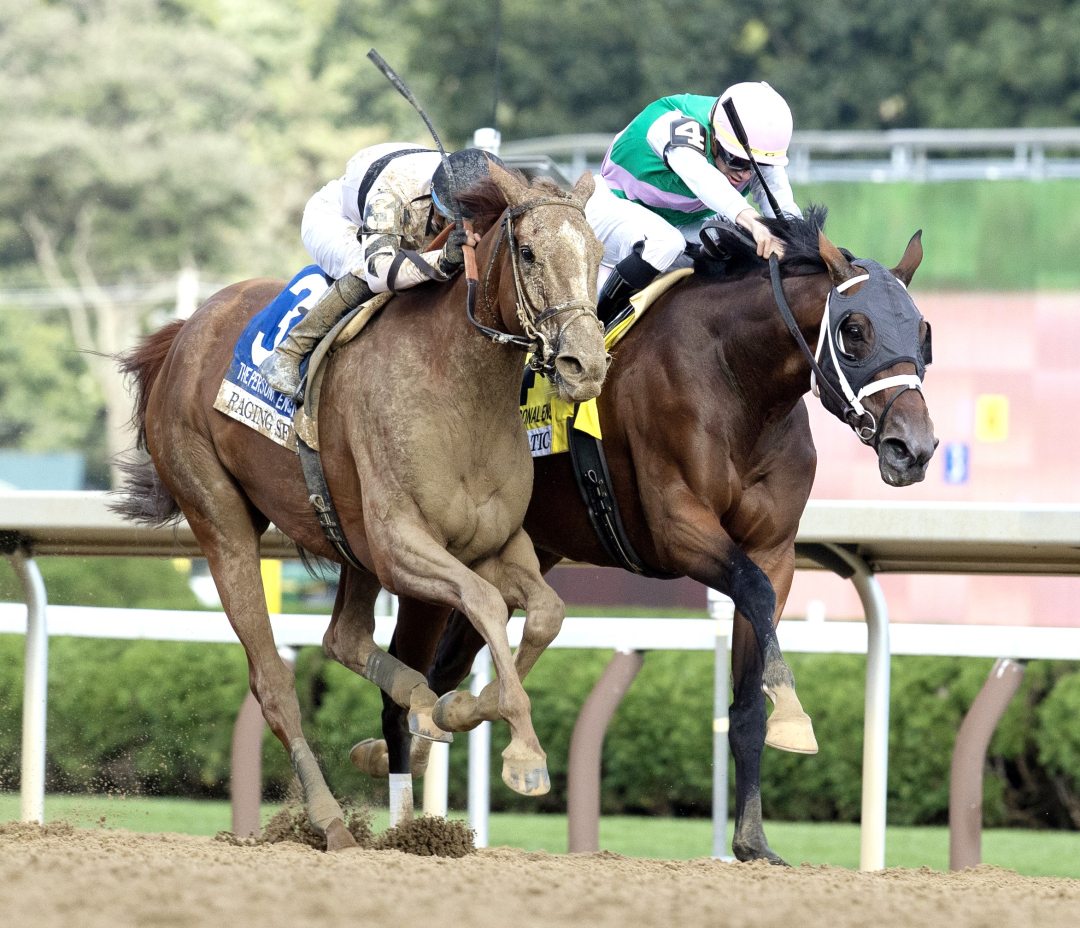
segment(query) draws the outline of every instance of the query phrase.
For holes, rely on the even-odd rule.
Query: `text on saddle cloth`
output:
[[[280,294],[250,320],[237,341],[232,362],[216,397],[214,408],[264,435],[280,445],[297,451],[297,440],[293,423],[296,406],[291,398],[272,389],[258,372],[258,367],[284,339],[290,330],[319,299],[329,287],[328,279],[317,265],[309,265],[294,276]],[[308,359],[301,365],[301,374],[305,377]]]
[[[520,412],[529,437],[531,456],[536,457],[567,452],[569,448],[567,433],[569,420],[573,419],[573,427],[598,439],[602,439],[597,403],[595,399],[582,403],[574,416],[577,405],[560,399],[557,390],[547,377],[526,368],[520,399]],[[682,268],[661,276],[630,299],[631,310],[615,318],[605,335],[605,346],[608,351],[618,343],[656,300],[693,272],[693,268]]]

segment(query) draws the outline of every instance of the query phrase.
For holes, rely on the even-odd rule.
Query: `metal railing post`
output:
[[[602,747],[607,728],[624,696],[643,664],[643,651],[621,649],[616,651],[587,698],[575,724],[569,750],[567,780],[568,852],[599,851],[599,832]]]
[[[728,782],[729,730],[729,645],[728,634],[735,610],[733,601],[728,597],[708,588],[708,603],[710,616],[716,623],[716,639],[714,655],[714,706],[712,727],[713,735],[713,767],[712,812],[713,825],[712,858],[717,859],[731,859],[727,853]]]
[[[27,608],[26,643],[21,761],[21,788],[20,821],[43,824],[46,763],[48,656],[47,597],[40,572],[34,560],[21,550],[16,550],[8,557],[21,584]]]
[[[889,623],[887,603],[877,578],[863,558],[841,546],[829,544],[830,548],[855,570],[851,578],[863,605],[868,631],[863,754],[860,870],[876,870],[885,868],[888,760],[890,677],[890,654]]]
[[[424,777],[422,807],[424,815],[446,818],[448,809],[449,743],[435,742],[431,744],[428,763]]]
[[[1000,659],[995,662],[987,679],[962,722],[955,741],[950,773],[949,821],[950,829],[950,870],[955,871],[981,864],[981,840],[983,805],[983,777],[986,755],[993,734],[1022,683],[1025,672],[1025,663],[1007,659]]]
[[[483,722],[468,734],[468,819],[475,836],[474,840],[477,847],[487,847],[489,843],[491,722]],[[491,678],[490,658],[488,649],[484,646],[474,660],[469,692],[478,697]]]
[[[231,745],[230,789],[231,805],[231,827],[234,834],[244,837],[260,834],[261,828],[261,801],[262,797],[261,758],[265,721],[261,708],[254,694],[249,690],[245,697],[235,722]],[[281,647],[278,652],[290,670],[294,670],[297,657],[297,648]]]

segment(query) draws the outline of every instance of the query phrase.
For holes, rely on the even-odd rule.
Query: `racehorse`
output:
[[[597,396],[609,363],[594,308],[601,248],[582,212],[594,185],[585,178],[567,195],[547,180],[532,185],[493,164],[490,177],[458,198],[466,210],[485,208],[503,214],[477,245],[476,260],[486,269],[474,316],[467,279],[412,289],[395,297],[357,338],[330,356],[321,391],[319,442],[326,478],[358,567],[343,563],[338,599],[322,645],[329,656],[378,685],[408,711],[411,731],[441,740],[453,738],[430,720],[436,698],[422,676],[375,646],[373,608],[379,587],[462,611],[476,622],[500,672],[499,712],[513,732],[503,772],[509,786],[527,795],[549,789],[546,765],[520,679],[558,631],[566,609],[542,577],[532,544],[521,527],[533,485],[529,447],[517,404],[524,356],[506,338],[526,333],[547,357],[560,394],[572,402]],[[122,360],[138,387],[136,422],[151,461],[132,466],[121,512],[152,525],[186,517],[207,559],[226,613],[248,656],[250,685],[272,730],[286,748],[301,782],[309,817],[332,851],[356,845],[303,734],[292,674],[277,653],[260,579],[259,539],[271,521],[308,553],[341,562],[313,512],[298,456],[212,408],[239,336],[250,318],[282,290],[282,281],[257,279],[231,286],[211,297],[188,321],[167,324]],[[512,656],[504,629],[508,605],[527,611],[526,643]],[[477,336],[483,323],[492,344]]]
[[[775,639],[768,636],[781,614],[793,580],[795,535],[813,484],[816,454],[803,397],[810,383],[810,365],[782,321],[765,262],[735,235],[723,237],[730,258],[722,263],[698,257],[695,273],[659,300],[614,348],[615,360],[598,404],[608,466],[627,537],[651,571],[690,577],[732,597],[737,608],[732,641],[733,702],[729,737],[736,770],[735,856],[784,863],[768,846],[761,817],[760,764],[767,728],[764,690],[777,702],[770,725],[784,707],[767,672]],[[495,718],[493,690],[477,699],[453,689],[465,678],[483,641],[454,613],[440,642],[437,633],[449,617],[447,611],[409,599],[401,600],[392,650],[406,664],[428,672],[429,685],[457,707],[457,729]],[[838,286],[853,298],[871,282],[859,280],[864,270],[823,236],[824,210],[812,209],[807,221],[768,222],[787,245],[782,263],[783,289],[801,333],[810,346],[818,339],[828,296]],[[535,458],[534,490],[525,523],[545,573],[563,558],[601,566],[618,566],[601,543],[580,500],[569,453]],[[861,438],[876,450],[882,480],[897,487],[921,481],[937,444],[922,391],[897,384],[864,398],[873,431],[860,418]],[[382,716],[385,741],[363,741],[353,752],[354,764],[374,775],[409,772],[409,739],[396,706],[387,705]],[[874,349],[890,327],[888,318],[872,321],[869,309],[837,320],[849,364],[881,362]],[[894,354],[929,362],[929,327],[903,292],[880,295],[887,308],[908,301],[907,343]],[[907,287],[922,258],[921,233],[914,235],[892,274]],[[790,711],[771,745],[800,751],[807,743],[797,715]],[[871,381],[909,380],[917,366],[909,359],[866,374]],[[863,295],[878,300],[877,289]]]

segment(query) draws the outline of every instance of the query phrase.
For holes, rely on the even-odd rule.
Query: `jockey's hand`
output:
[[[757,246],[757,254],[761,257],[767,259],[774,254],[781,260],[784,255],[784,245],[782,241],[774,236],[761,220],[757,212],[753,209],[748,208],[740,213],[737,218],[737,223],[752,234]]]
[[[448,276],[457,272],[464,264],[463,246],[468,245],[475,247],[480,244],[480,236],[469,230],[454,229],[450,234],[440,256],[438,263],[439,270]]]

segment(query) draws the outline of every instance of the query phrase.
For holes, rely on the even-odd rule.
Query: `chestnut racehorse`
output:
[[[412,732],[442,741],[452,738],[430,720],[436,698],[422,676],[375,646],[373,606],[380,587],[469,615],[490,647],[499,673],[498,713],[511,725],[512,741],[505,753],[504,780],[520,793],[539,794],[549,789],[546,765],[520,681],[560,628],[564,604],[543,580],[532,543],[521,527],[532,489],[532,465],[517,403],[524,355],[498,335],[524,333],[549,349],[559,393],[572,402],[597,396],[608,360],[595,310],[597,274],[602,248],[586,222],[582,208],[592,191],[592,178],[583,178],[569,196],[549,182],[528,183],[493,164],[492,177],[459,198],[465,208],[505,213],[476,247],[482,284],[476,314],[496,343],[487,342],[466,315],[466,279],[419,287],[395,297],[358,337],[330,356],[321,393],[319,440],[326,477],[348,541],[363,569],[343,564],[338,600],[322,645],[329,656],[380,686],[407,711]],[[302,731],[292,674],[277,653],[260,579],[259,539],[271,521],[305,550],[341,562],[316,521],[297,455],[212,408],[239,336],[251,317],[282,290],[282,281],[253,279],[213,295],[188,321],[171,323],[123,359],[138,384],[137,424],[152,461],[132,466],[122,512],[157,525],[185,515],[208,561],[226,613],[248,656],[251,688],[271,729],[286,748],[303,786],[309,817],[332,851],[355,845]],[[508,604],[527,612],[526,641],[512,657],[505,631]]]
[[[766,842],[761,815],[760,766],[767,725],[764,691],[775,698],[778,677],[767,673],[771,632],[783,609],[793,579],[795,535],[814,480],[816,454],[803,397],[810,385],[810,367],[782,320],[764,262],[735,236],[724,236],[731,258],[722,265],[699,257],[695,274],[660,299],[619,343],[599,407],[607,461],[626,533],[641,559],[655,571],[690,577],[732,597],[737,608],[732,644],[733,701],[729,736],[736,772],[735,855],[742,860],[763,858],[782,863]],[[615,566],[594,532],[576,486],[569,453],[535,458],[534,489],[525,524],[545,572],[564,558],[601,566]],[[816,343],[829,291],[863,272],[823,236],[824,210],[811,210],[808,221],[769,224],[786,242],[782,284],[801,333],[812,347]],[[439,642],[448,611],[404,598],[391,650],[406,664],[428,672],[429,684],[436,693],[449,693],[464,679],[483,640],[455,613]],[[922,480],[937,443],[921,390],[891,387],[864,400],[878,427],[871,441],[883,480],[900,487]],[[369,742],[353,756],[374,775],[409,772],[409,739],[396,706],[386,706],[382,725],[388,744]],[[872,323],[856,312],[842,322],[843,343],[855,362],[870,355],[876,341]],[[459,728],[495,717],[493,691],[478,702],[463,691],[450,698],[471,716],[457,719]],[[907,286],[922,259],[921,234],[915,234],[893,274]],[[803,745],[797,717],[788,712],[786,727],[767,742],[789,750]],[[928,328],[912,305],[914,334],[903,354],[914,357],[926,347]],[[912,374],[915,366],[905,361],[878,372],[875,380]],[[856,295],[865,284],[856,282],[846,293]]]

